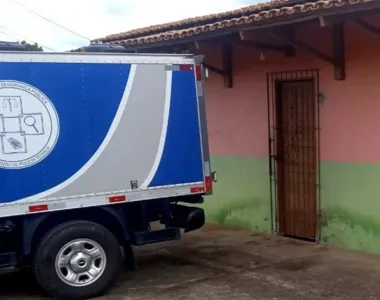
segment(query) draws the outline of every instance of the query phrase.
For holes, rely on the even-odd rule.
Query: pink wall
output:
[[[223,80],[220,76],[210,72],[210,77],[206,83],[206,98],[210,140],[212,154],[264,157],[268,155],[266,73],[271,72],[318,68],[320,72],[320,90],[325,96],[325,103],[320,107],[321,141],[321,160],[336,161],[380,163],[380,104],[380,37],[361,28],[356,25],[348,23],[346,27],[346,71],[347,77],[345,81],[337,81],[333,79],[334,74],[332,66],[310,54],[297,49],[297,55],[293,58],[287,58],[280,54],[267,52],[265,61],[260,60],[259,53],[253,49],[239,46],[234,47],[234,88],[230,89],[223,87]],[[310,27],[302,26],[304,32],[298,32],[298,36],[310,44],[317,45],[322,50],[331,48],[330,28],[320,28],[317,24]],[[206,62],[216,66],[220,65],[220,48],[201,48],[202,52],[206,55]]]

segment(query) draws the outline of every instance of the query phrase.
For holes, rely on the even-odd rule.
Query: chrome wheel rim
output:
[[[95,241],[88,239],[76,239],[68,243],[61,248],[56,258],[55,265],[56,271],[61,280],[70,286],[81,287],[92,284],[93,283],[100,278],[104,271],[106,266],[106,257],[104,249]]]

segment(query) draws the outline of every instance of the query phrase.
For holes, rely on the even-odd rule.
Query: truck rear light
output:
[[[40,204],[42,205],[37,205],[29,206],[28,210],[29,210],[30,213],[36,212],[47,211],[48,209],[48,205],[46,204]]]
[[[194,194],[195,193],[204,193],[205,191],[205,190],[204,186],[194,186],[196,187],[191,187],[190,189],[190,193]]]
[[[201,81],[202,79],[202,70],[200,65],[197,65],[196,68],[196,79],[197,81]]]
[[[192,71],[194,70],[194,66],[192,65],[180,65],[179,68],[180,71]]]
[[[212,186],[212,176],[205,176],[205,188],[206,192],[212,192],[213,187]]]
[[[124,195],[119,195],[121,196],[117,196],[109,197],[109,203],[115,203],[122,202],[126,201],[126,196]]]

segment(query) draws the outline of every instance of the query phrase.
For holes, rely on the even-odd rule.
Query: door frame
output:
[[[271,231],[279,233],[279,222],[278,187],[278,177],[276,157],[277,151],[277,141],[278,137],[277,122],[277,106],[278,96],[276,91],[279,82],[312,80],[314,83],[315,98],[314,102],[315,108],[315,114],[316,162],[317,181],[316,184],[316,218],[317,222],[315,239],[318,243],[321,237],[320,222],[321,197],[320,196],[320,115],[319,111],[320,107],[319,73],[319,69],[309,69],[305,70],[285,71],[267,73],[267,96],[268,140],[268,152],[270,191]]]

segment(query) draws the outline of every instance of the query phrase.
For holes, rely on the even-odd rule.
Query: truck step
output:
[[[15,252],[10,252],[8,253],[4,253],[0,254],[0,268],[11,267],[15,266],[17,263],[17,257]]]
[[[180,228],[176,227],[172,227],[164,229],[152,231],[146,231],[134,232],[132,235],[132,244],[137,246],[140,245],[150,244],[154,243],[180,239],[181,234],[180,232]]]

